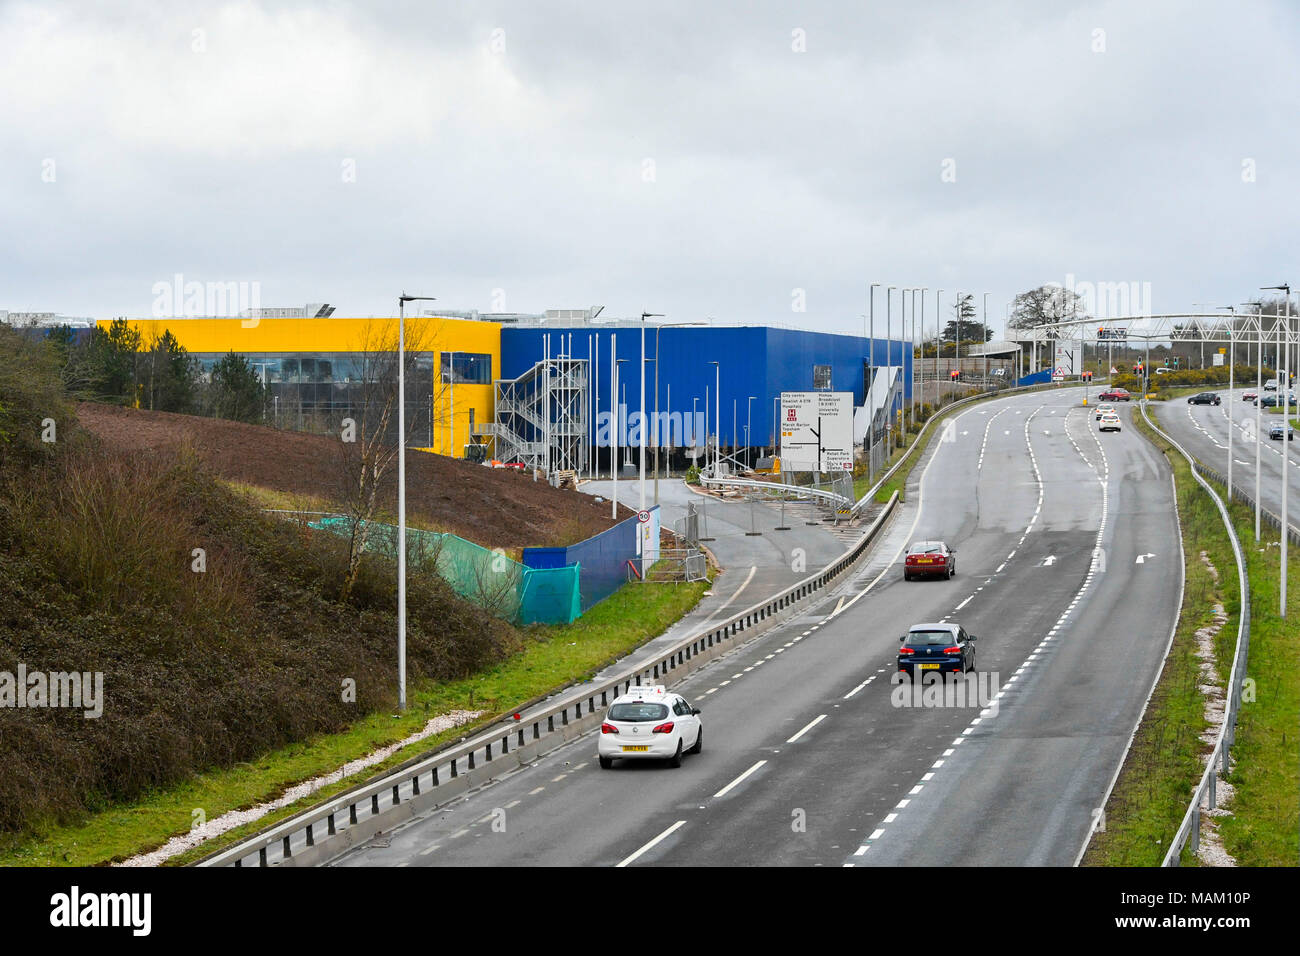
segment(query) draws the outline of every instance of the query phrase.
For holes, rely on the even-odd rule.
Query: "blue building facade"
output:
[[[765,327],[657,327],[645,326],[646,403],[649,414],[656,411],[655,372],[658,363],[658,406],[662,446],[676,448],[704,442],[705,434],[718,435],[724,449],[770,449],[775,445],[776,405],[781,391],[841,391],[853,393],[855,407],[863,405],[867,366],[872,360],[872,341],[866,337]],[[621,427],[618,445],[639,445],[641,330],[639,326],[503,327],[500,379],[520,377],[548,354],[591,360],[592,385],[597,392],[589,439],[604,448],[613,442],[598,439],[595,429],[611,425],[610,363],[619,359],[620,386],[614,421],[630,423]],[[912,355],[909,343],[875,339],[874,366],[903,367],[904,394],[911,393]],[[655,445],[653,430],[646,444]]]

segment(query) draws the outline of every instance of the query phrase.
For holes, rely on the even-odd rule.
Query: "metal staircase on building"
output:
[[[475,428],[476,436],[492,438],[494,445],[494,457],[506,463],[521,462],[528,470],[539,469],[550,475],[565,471],[581,472],[587,469],[590,455],[588,422],[589,418],[588,362],[562,355],[539,361],[516,379],[495,381],[495,422]]]

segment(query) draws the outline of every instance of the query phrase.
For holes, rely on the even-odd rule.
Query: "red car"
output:
[[[1243,401],[1253,402],[1258,399],[1258,394],[1254,391],[1245,391],[1242,397]]]
[[[956,568],[955,553],[943,541],[925,541],[914,543],[908,550],[905,558],[904,579],[910,582],[914,577],[939,575],[949,578],[954,577]]]
[[[1100,401],[1131,401],[1131,394],[1124,388],[1115,387],[1101,393],[1098,397]]]

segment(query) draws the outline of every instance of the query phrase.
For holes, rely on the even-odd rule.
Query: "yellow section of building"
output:
[[[186,318],[127,320],[139,332],[145,346],[168,329],[189,353],[222,355],[232,352],[250,357],[322,353],[378,351],[396,347],[398,331],[398,318]],[[490,380],[500,376],[501,327],[499,323],[439,317],[409,317],[405,320],[406,348],[432,354],[434,375],[432,386],[433,452],[464,458],[464,446],[473,441],[471,427],[491,423],[494,418],[494,387],[492,383],[442,382],[443,353],[470,353],[490,356]],[[110,320],[99,320],[98,326],[108,327]]]

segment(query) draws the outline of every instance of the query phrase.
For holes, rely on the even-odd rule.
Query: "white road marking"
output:
[[[828,716],[824,714],[817,717],[811,721],[785,742],[792,743],[796,741],[808,731],[824,720]]]
[[[435,851],[439,848],[440,844],[433,844],[423,850],[419,851],[419,856],[425,856],[430,854]]]
[[[616,865],[616,868],[626,867],[657,845],[680,828],[685,825],[686,820],[679,820],[635,852]]]
[[[768,762],[764,759],[758,761],[729,784],[713,795],[715,799],[725,795]]]
[[[866,686],[873,678],[869,678],[858,685],[842,698],[846,700],[852,697]]]

